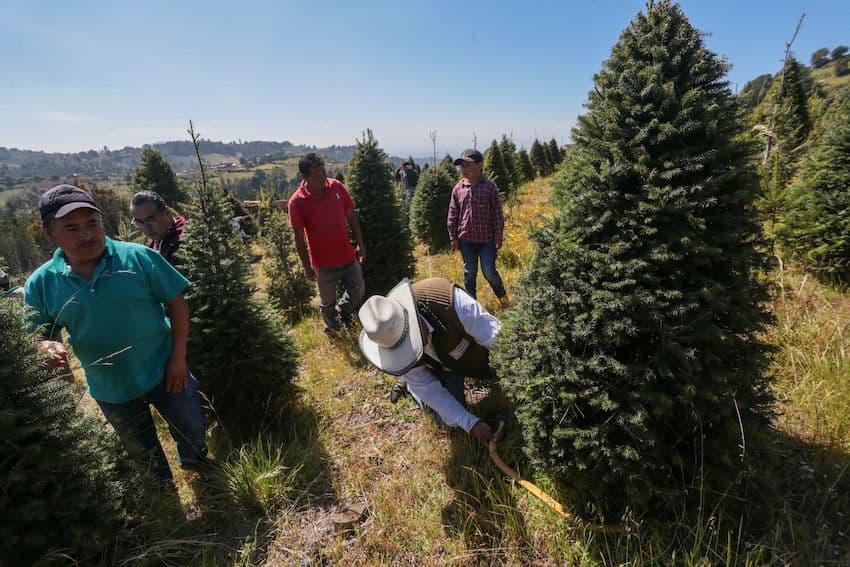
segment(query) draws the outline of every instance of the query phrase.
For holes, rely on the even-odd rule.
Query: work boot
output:
[[[511,306],[510,305],[510,300],[509,296],[506,294],[502,296],[497,298],[499,305],[501,309],[506,309]]]
[[[400,377],[395,380],[392,386],[390,391],[389,398],[391,403],[394,404],[407,392],[407,387],[406,380]]]

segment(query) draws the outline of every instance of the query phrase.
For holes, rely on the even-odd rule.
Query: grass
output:
[[[850,295],[828,288],[791,269],[772,273],[774,296],[771,306],[777,322],[766,338],[778,348],[773,367],[781,410],[770,438],[780,458],[764,466],[778,495],[771,508],[747,520],[737,520],[718,509],[683,510],[678,520],[662,523],[644,517],[630,522],[627,535],[607,535],[561,517],[502,474],[465,432],[436,427],[407,396],[394,406],[386,399],[392,379],[365,364],[351,335],[331,342],[322,332],[317,309],[292,329],[302,353],[297,384],[303,393],[286,424],[243,447],[215,446],[223,470],[206,477],[177,471],[178,495],[157,503],[157,512],[148,514],[124,546],[120,563],[227,565],[721,565],[807,564],[840,565],[850,564],[850,455],[850,391],[848,387]],[[534,253],[527,230],[544,222],[551,209],[547,202],[548,179],[527,184],[507,210],[507,233],[498,264],[509,292]],[[519,434],[513,430],[500,445],[499,453],[509,465],[563,503],[570,496],[545,476],[529,468],[520,448]],[[418,277],[438,275],[462,282],[460,255],[449,252],[428,256],[421,246],[416,250]],[[485,418],[503,409],[505,403],[495,391],[476,402],[471,411]],[[488,309],[497,311],[497,301],[481,277],[479,298]],[[340,524],[338,517],[356,509],[355,520]],[[170,439],[163,440],[172,463],[176,461]]]

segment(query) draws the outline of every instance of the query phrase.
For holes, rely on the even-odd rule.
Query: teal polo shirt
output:
[[[171,353],[171,327],[163,305],[184,291],[189,282],[155,251],[139,244],[114,241],[107,237],[105,250],[90,281],[72,272],[61,249],[57,249],[51,260],[39,267],[25,282],[25,301],[32,309],[27,317],[32,326],[44,325],[43,334],[57,340],[62,329],[67,329],[69,341],[85,372],[89,390],[94,399],[110,403],[127,402],[150,391],[164,379],[165,366]]]

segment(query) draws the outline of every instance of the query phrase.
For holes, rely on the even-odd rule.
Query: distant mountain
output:
[[[127,147],[117,150],[104,149],[100,151],[93,150],[74,153],[56,153],[0,147],[0,178],[13,179],[28,177],[40,177],[67,176],[76,174],[85,175],[121,175],[132,172],[138,167],[142,150],[150,146],[158,150],[177,172],[196,168],[193,146],[189,141],[171,141],[136,147]],[[314,151],[331,161],[347,163],[353,154],[354,146],[331,146],[319,149],[314,146],[294,145],[288,141],[279,142],[269,141],[223,142],[203,140],[200,147],[204,157],[214,164],[250,160],[255,158],[278,159]]]

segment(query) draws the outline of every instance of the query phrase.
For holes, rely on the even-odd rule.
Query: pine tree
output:
[[[529,158],[527,151],[522,147],[517,154],[517,169],[521,176],[522,182],[529,182],[534,180],[536,176],[534,168]]]
[[[786,252],[794,259],[806,265],[826,279],[846,284],[850,282],[850,217],[847,213],[850,208],[850,107],[846,106],[827,126],[823,138],[803,167],[797,181],[791,188],[792,205],[786,219],[777,229],[777,238]]]
[[[507,137],[504,133],[499,143],[500,152],[506,168],[509,174],[511,186],[514,189],[518,187],[522,182],[520,175],[515,165],[516,147],[512,140]]]
[[[438,165],[441,168],[456,182],[460,179],[460,175],[457,166],[454,165],[454,160],[450,154],[446,154],[443,158]]]
[[[290,380],[296,375],[297,353],[294,343],[278,316],[252,298],[248,263],[242,242],[231,230],[232,206],[223,189],[210,183],[201,157],[197,137],[190,124],[190,130],[200,167],[200,180],[196,185],[188,214],[187,225],[179,252],[186,277],[192,282],[185,295],[190,307],[191,327],[189,346],[190,367],[198,377],[201,390],[209,397],[214,410],[213,418],[218,419],[232,437],[244,438],[275,422],[282,416],[293,393]]]
[[[535,139],[530,150],[530,159],[531,163],[534,168],[536,175],[542,177],[547,175],[550,168],[547,157],[547,153],[545,150],[544,145],[540,143],[538,139]]]
[[[362,140],[358,140],[347,172],[348,188],[355,203],[355,211],[359,218],[367,255],[363,268],[367,295],[386,293],[404,277],[412,278],[415,272],[415,264],[412,252],[413,246],[402,203],[393,191],[392,170],[385,153],[379,146],[371,131],[367,129]]]
[[[433,254],[449,246],[449,238],[446,225],[450,199],[456,179],[449,175],[447,168],[441,163],[439,167],[428,170],[421,175],[417,189],[412,201],[410,226],[411,232],[419,241],[428,246],[429,253]]]
[[[295,250],[294,241],[286,213],[272,208],[267,218],[263,231],[267,252],[263,268],[268,280],[266,290],[272,303],[281,313],[286,321],[294,323],[309,310],[312,311],[313,307],[310,303],[315,294],[316,286],[305,277]]]
[[[147,147],[141,154],[141,163],[134,173],[133,186],[136,191],[148,190],[153,191],[161,195],[168,205],[172,206],[187,200],[187,195],[180,186],[176,175],[169,163],[165,160],[159,151]]]
[[[549,152],[547,154],[550,159],[550,165],[553,173],[557,167],[561,163],[563,159],[563,155],[561,151],[555,138],[553,138],[547,143]]]
[[[536,254],[516,290],[516,308],[509,311],[493,359],[504,389],[515,402],[527,452],[533,463],[570,482],[571,491],[585,501],[600,498],[610,514],[628,504],[638,510],[663,510],[676,505],[683,489],[698,493],[700,477],[705,474],[705,495],[721,493],[747,472],[750,461],[741,462],[741,426],[749,436],[768,424],[772,398],[765,378],[767,346],[758,339],[769,319],[762,305],[769,298],[758,272],[768,267],[758,224],[747,214],[758,189],[745,147],[738,140],[737,106],[723,78],[726,66],[710,51],[677,5],[663,0],[637,16],[621,36],[596,78],[585,113],[572,133],[575,143],[556,182],[557,218],[535,235]]]
[[[811,123],[808,111],[806,88],[802,79],[800,65],[793,57],[789,57],[782,71],[774,81],[763,102],[752,116],[750,122],[768,133],[773,138],[767,161],[760,166],[760,177],[762,181],[762,193],[757,203],[757,207],[770,227],[781,221],[788,207],[788,184],[796,173],[798,161],[803,153],[803,146],[811,129]]]
[[[129,479],[129,473],[120,474],[116,466],[117,443],[96,419],[84,415],[78,410],[69,385],[43,366],[43,357],[35,351],[36,337],[25,331],[21,318],[21,302],[0,298],[0,452],[0,557],[10,565],[34,565],[50,553],[85,564],[99,564],[117,536],[123,531],[127,515],[123,492],[121,481]]]
[[[492,140],[491,144],[484,154],[484,173],[487,178],[498,186],[499,190],[503,193],[505,200],[511,196],[513,187],[511,180],[511,176],[496,140]]]

